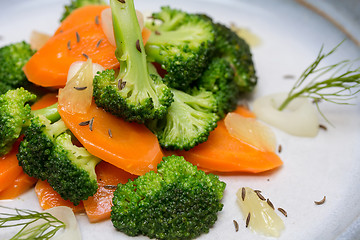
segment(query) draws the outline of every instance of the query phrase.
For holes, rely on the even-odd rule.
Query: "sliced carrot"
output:
[[[59,104],[58,110],[62,119],[70,130],[86,149],[92,154],[130,173],[137,175],[142,175],[151,170],[155,170],[163,155],[157,139],[155,135],[143,125],[140,124],[127,122],[120,118],[114,116],[100,108],[99,109],[93,101],[87,114],[74,113],[76,114],[71,114],[65,111],[63,107]],[[92,118],[91,130],[89,126],[80,126],[79,123],[91,120]]]
[[[55,34],[57,34],[66,31],[79,25],[81,25],[88,22],[93,22],[97,23],[100,22],[101,13],[104,9],[109,8],[109,6],[103,5],[89,5],[77,9],[73,11],[70,15],[66,17],[66,19],[62,22],[60,27],[56,30]],[[98,18],[97,20],[94,18]]]
[[[96,194],[88,199],[83,201],[86,212],[90,222],[97,222],[108,219],[110,218],[112,203],[113,193],[115,189],[108,188],[111,187],[116,187],[120,183],[125,184],[130,179],[134,180],[137,176],[124,171],[102,160],[96,167],[96,171],[98,182],[98,190]]]
[[[0,200],[13,199],[18,196],[25,192],[29,189],[36,183],[37,179],[29,176],[25,173],[22,170],[20,173],[14,181],[11,186],[7,187],[7,188],[0,192]]]
[[[36,110],[44,108],[50,106],[54,104],[58,101],[57,94],[58,93],[49,93],[41,97],[38,101],[34,103],[31,107],[32,110]]]
[[[142,31],[143,44],[146,45],[147,42],[150,37],[151,33],[152,33],[151,30],[147,29],[149,28],[144,27]]]
[[[237,113],[244,117],[252,118],[256,118],[256,115],[247,108],[242,106],[237,107],[233,112],[236,113]]]
[[[16,141],[11,151],[5,155],[1,157],[0,158],[0,192],[12,185],[15,180],[20,173],[21,173],[22,169],[19,165],[18,162],[16,155],[18,153],[18,149],[20,141]]]
[[[244,172],[257,173],[267,171],[278,167],[282,165],[282,162],[278,155],[273,152],[269,152],[261,151],[252,146],[233,137],[230,134],[226,128],[223,120],[220,120],[217,127],[213,132],[211,132],[207,141],[199,145],[188,151],[178,151],[177,154],[184,156],[184,158],[193,164],[201,168],[221,172]],[[235,111],[245,113],[244,116],[248,115],[248,113],[242,109]]]
[[[47,181],[43,181],[39,180],[35,186],[35,191],[39,201],[40,205],[44,210],[57,206],[65,206],[69,207],[75,212],[82,212],[84,211],[84,207],[82,201],[79,205],[75,206],[71,201],[62,199],[60,195],[53,189]]]

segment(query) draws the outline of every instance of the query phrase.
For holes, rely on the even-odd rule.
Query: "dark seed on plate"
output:
[[[287,216],[287,212],[282,208],[278,208],[278,212],[279,210],[286,218]]]
[[[125,3],[125,0],[117,0],[121,3]]]
[[[264,201],[267,200],[261,195],[260,191],[255,191],[255,192],[260,199]]]
[[[327,129],[327,127],[325,125],[319,124],[319,128],[320,128],[326,131]]]
[[[318,201],[314,201],[314,202],[316,205],[320,205],[324,204],[326,200],[326,196],[324,196],[322,200]]]
[[[235,227],[235,231],[238,232],[239,228],[238,222],[235,220],[233,220],[233,222]]]
[[[70,39],[67,43],[67,49],[70,50],[71,50],[71,41]]]
[[[74,89],[82,91],[80,90],[84,90],[87,89],[86,85],[85,87],[74,87]]]
[[[113,137],[111,129],[108,129],[108,134],[111,139]]]
[[[244,202],[246,194],[246,190],[243,186],[242,189],[242,199]]]
[[[274,205],[272,203],[268,198],[267,201],[267,202],[270,207],[275,210]]]
[[[97,42],[96,47],[98,48],[103,40],[104,39],[101,39]]]
[[[285,77],[283,78],[288,79],[292,79],[296,78],[292,75],[288,74],[283,76]]]
[[[281,153],[282,151],[282,145],[279,145],[278,148],[278,152]]]
[[[137,40],[136,43],[136,49],[141,53],[142,52],[141,49],[139,40]]]
[[[83,53],[82,54],[87,60],[89,57],[87,54]]]
[[[115,185],[105,185],[104,188],[107,189],[112,190],[116,190],[117,188],[117,186]]]
[[[76,32],[76,40],[78,44],[80,41],[80,36],[78,32]]]
[[[249,212],[246,219],[246,228],[247,228],[250,222],[251,215],[250,212]]]
[[[89,125],[90,121],[89,119],[88,121],[84,121],[79,123],[80,126],[85,126]]]
[[[93,127],[94,117],[90,120],[89,125],[90,132],[91,131],[93,131]]]
[[[99,25],[99,18],[98,14],[95,18],[95,24],[98,25]]]

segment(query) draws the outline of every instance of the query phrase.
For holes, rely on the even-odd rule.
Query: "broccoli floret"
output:
[[[64,6],[64,12],[60,20],[61,23],[68,15],[69,15],[75,10],[78,8],[83,7],[89,5],[106,5],[106,2],[102,0],[71,0],[70,4]]]
[[[196,86],[212,92],[216,100],[217,104],[217,113],[221,119],[224,117],[226,113],[230,112],[236,109],[237,104],[239,97],[239,90],[234,80],[234,70],[226,59],[218,58],[214,58],[209,65],[207,69],[201,77],[196,83]]]
[[[217,23],[214,24],[216,33],[215,44],[216,49],[214,55],[215,57],[219,57],[228,60],[235,71],[235,76],[234,80],[237,84],[238,87],[241,92],[248,92],[252,91],[257,82],[256,74],[249,45],[241,38],[234,32],[229,28],[221,24]]]
[[[16,43],[10,44],[0,48],[0,94],[4,93],[10,89],[15,89],[19,87],[23,87],[29,84],[25,75],[22,69],[23,67],[35,52],[35,51],[31,49],[29,44],[24,41]]]
[[[190,84],[201,76],[208,63],[209,56],[212,54],[215,34],[212,22],[195,14],[186,13],[180,10],[167,7],[162,7],[160,12],[152,14],[152,17],[155,21],[148,26],[153,32],[146,44],[145,48],[149,61],[156,62],[160,64],[167,72],[164,78],[164,82],[170,87],[183,90],[186,90]]]
[[[147,124],[149,129],[152,130],[157,137],[161,146],[167,149],[177,150],[181,150],[183,149],[188,150],[201,143],[207,140],[210,132],[217,126],[217,120],[219,119],[216,113],[217,107],[217,103],[212,93],[203,89],[198,90],[194,89],[191,94],[180,91],[181,90],[172,89],[174,96],[174,101],[170,107],[168,112],[164,119],[149,121]]]
[[[121,1],[114,0],[110,1],[112,12],[115,37],[117,47],[116,56],[120,63],[120,70],[116,77],[114,70],[107,70],[94,78],[94,96],[96,104],[113,114],[122,117],[126,120],[139,122],[141,123],[149,119],[162,118],[166,113],[170,105],[173,100],[171,91],[161,80],[160,76],[150,69],[152,65],[147,63],[141,32],[137,19],[135,10],[133,0]]]
[[[0,156],[4,155],[10,151],[14,143],[19,137],[21,133],[23,128],[29,124],[31,116],[31,108],[28,103],[34,102],[36,99],[35,95],[21,88],[7,91],[5,94],[0,95]]]
[[[223,205],[221,201],[226,184],[220,181],[217,176],[211,174],[207,175],[188,162],[183,157],[177,156],[171,156],[169,157],[164,157],[162,162],[158,166],[157,173],[151,171],[142,176],[125,184],[119,184],[114,192],[113,205],[111,215],[111,219],[115,228],[130,236],[145,235],[151,238],[164,239],[191,239],[197,237],[203,233],[207,233],[209,229],[217,220],[217,213],[222,210]]]

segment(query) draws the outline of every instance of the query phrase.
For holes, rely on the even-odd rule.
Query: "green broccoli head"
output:
[[[65,9],[61,18],[60,21],[61,22],[76,9],[82,7],[89,5],[106,5],[106,2],[102,0],[71,0],[70,4],[64,6]]]
[[[225,183],[220,181],[217,176],[211,174],[207,175],[188,162],[183,157],[177,156],[171,156],[169,157],[164,157],[162,162],[158,166],[158,173],[149,172],[142,176],[125,184],[119,184],[114,193],[113,204],[111,215],[111,219],[115,228],[131,236],[141,235],[145,235],[151,238],[164,239],[191,239],[208,232],[210,227],[214,224],[217,219],[217,213],[222,210],[223,205],[221,201],[225,187]]]
[[[234,80],[237,84],[238,87],[241,92],[248,92],[252,91],[257,82],[256,74],[249,45],[233,31],[224,25],[218,23],[214,24],[215,28],[216,35],[215,42],[215,51],[214,56],[222,58],[228,60],[235,71],[235,76]]]
[[[200,79],[196,82],[196,86],[204,89],[213,93],[217,103],[217,113],[221,119],[224,117],[226,113],[233,111],[236,108],[239,97],[239,90],[235,81],[234,80],[234,70],[231,65],[226,59],[218,58],[214,58],[210,63],[208,67]]]
[[[162,7],[161,11],[152,15],[154,22],[148,26],[153,32],[146,44],[145,48],[149,60],[160,64],[167,72],[164,78],[164,82],[170,87],[185,90],[194,81],[199,78],[207,66],[209,57],[212,54],[215,35],[212,22],[195,14],[186,13],[182,11],[168,7]],[[156,21],[160,22],[160,24],[156,24]]]
[[[34,177],[42,180],[46,180],[48,176],[46,169],[46,164],[51,154],[52,150],[54,146],[54,139],[59,135],[67,130],[67,128],[62,120],[52,123],[47,118],[42,115],[39,115],[31,119],[31,123],[29,127],[25,130],[24,137],[23,141],[20,143],[19,152],[17,156],[19,164],[23,169],[25,173],[32,177]]]
[[[35,52],[35,51],[31,49],[29,44],[23,41],[16,43],[10,44],[0,48],[0,80],[2,87],[0,87],[0,90],[2,90],[1,94],[6,92],[6,90],[13,89],[25,86],[28,82],[26,77],[22,69],[23,67]]]
[[[19,137],[24,127],[30,123],[31,113],[31,109],[28,103],[36,101],[36,96],[33,94],[22,88],[17,89],[8,91],[4,94],[0,95],[0,156],[4,155],[10,151],[14,143]]]
[[[186,93],[178,90],[172,89],[174,96],[174,101],[170,107],[168,112],[164,119],[147,122],[149,129],[153,131],[157,137],[161,146],[168,149],[177,150],[181,150],[183,149],[188,150],[201,143],[206,141],[210,133],[217,125],[218,116],[216,115],[217,104],[216,100],[211,92],[203,89],[200,90],[194,89],[191,94]]]
[[[79,204],[81,200],[84,200],[96,193],[98,187],[97,183],[97,179],[95,171],[95,166],[102,160],[92,155],[83,147],[78,147],[73,145],[70,133],[65,132],[55,138],[54,144],[54,148],[51,153],[49,158],[44,167],[47,169],[47,180],[54,190],[59,193],[62,198],[70,201],[77,205]]]
[[[133,1],[129,0],[123,2],[115,0],[111,0],[111,5],[115,37],[117,48],[116,55],[120,63],[120,70],[116,77],[114,70],[108,70],[95,77],[94,82],[94,96],[96,104],[115,115],[122,117],[126,120],[130,121],[134,121],[142,123],[149,119],[162,118],[166,113],[168,108],[173,100],[171,91],[161,80],[160,76],[156,72],[152,64],[148,64],[143,44],[141,32],[137,19]]]

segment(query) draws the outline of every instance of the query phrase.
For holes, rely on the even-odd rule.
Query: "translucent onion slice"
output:
[[[248,144],[253,146],[262,151],[267,151],[274,152],[276,148],[276,139],[275,135],[271,129],[267,126],[259,122],[255,119],[251,118],[246,118],[236,113],[229,113],[225,118],[225,125],[230,134],[234,137]]]
[[[261,120],[273,126],[290,134],[297,136],[310,137],[314,137],[317,135],[319,128],[319,123],[318,114],[316,109],[313,104],[310,103],[308,99],[304,98],[298,98],[293,100],[282,112],[277,109],[287,96],[287,93],[281,93],[279,94],[275,94],[256,99],[253,105],[253,110],[257,117]]]
[[[31,49],[36,50],[38,50],[49,40],[50,36],[50,35],[36,31],[32,31],[30,37],[30,41],[29,41]]]
[[[111,8],[106,8],[108,9],[104,9],[101,14],[101,25],[104,32],[107,38],[111,45],[116,46],[116,45],[113,28],[112,19]],[[136,10],[137,17],[139,22],[140,28],[142,30],[144,26],[144,19],[143,15],[140,11]]]
[[[281,233],[285,226],[282,220],[276,213],[274,209],[268,204],[267,200],[261,200],[252,188],[245,187],[245,195],[242,190],[243,189],[239,189],[237,193],[237,203],[241,210],[243,215],[246,222],[249,228],[255,232],[269,237],[279,237]],[[245,197],[243,201],[243,196]]]
[[[91,63],[93,62],[89,59],[85,62],[76,62],[71,65],[69,69],[68,76],[68,80],[66,86],[62,89],[59,90],[59,104],[63,106],[65,111],[72,113],[86,113],[90,107],[92,102],[93,88],[93,79],[96,73],[96,72],[105,70],[101,65]]]

